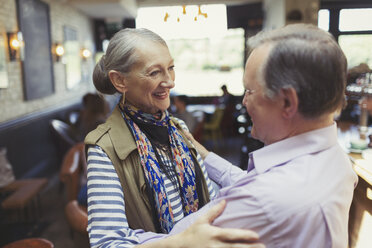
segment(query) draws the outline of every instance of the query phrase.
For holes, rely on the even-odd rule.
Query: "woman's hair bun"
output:
[[[111,95],[117,92],[110,79],[108,73],[105,68],[105,56],[104,54],[96,65],[93,72],[93,82],[96,89],[100,92],[104,94],[108,94]]]

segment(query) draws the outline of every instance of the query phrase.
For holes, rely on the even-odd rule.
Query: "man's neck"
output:
[[[311,131],[329,126],[333,124],[334,120],[334,115],[333,113],[331,114],[327,114],[315,119],[306,119],[299,115],[297,115],[293,118],[282,123],[282,132],[277,136],[272,140],[268,140],[268,142],[264,142],[266,146],[267,145],[295,136]]]
[[[301,116],[298,116],[292,120],[291,124],[289,124],[289,130],[287,138],[301,134],[307,132],[322,128],[332,125],[334,122],[334,115],[333,113],[331,114],[326,114],[322,116],[315,119],[307,119]]]

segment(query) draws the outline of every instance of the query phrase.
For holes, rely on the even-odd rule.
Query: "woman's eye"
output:
[[[158,71],[154,71],[150,73],[150,77],[151,75],[152,77],[157,75],[161,72],[157,70]]]
[[[175,65],[171,66],[167,69],[170,71],[173,71],[175,66],[173,66]]]

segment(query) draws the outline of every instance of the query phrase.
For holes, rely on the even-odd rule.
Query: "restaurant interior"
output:
[[[250,50],[246,41],[261,30],[274,29],[292,23],[312,23],[330,32],[340,44],[348,60],[348,79],[346,93],[347,104],[336,120],[338,127],[339,142],[348,154],[359,178],[349,215],[349,248],[368,248],[372,246],[372,91],[372,1],[366,0],[123,0],[0,0],[0,247],[81,247],[89,247],[87,230],[87,209],[77,203],[78,192],[86,175],[86,165],[83,141],[85,136],[76,127],[85,110],[96,94],[92,81],[92,73],[97,60],[103,55],[111,37],[120,29],[144,27],[152,29],[166,39],[176,63],[176,86],[171,95],[172,101],[169,111],[176,113],[176,96],[187,95],[186,111],[191,112],[196,123],[192,131],[195,138],[211,150],[243,169],[247,167],[249,153],[264,146],[261,142],[252,138],[250,132],[252,123],[242,103],[244,91],[242,84],[244,65]],[[109,113],[118,101],[118,96],[103,96]],[[180,26],[189,22],[191,27]]]

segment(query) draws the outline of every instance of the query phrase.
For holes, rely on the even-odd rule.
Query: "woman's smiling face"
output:
[[[127,90],[125,96],[127,101],[134,106],[147,113],[153,114],[159,111],[164,111],[170,106],[170,89],[175,86],[174,79],[175,81],[174,62],[170,54],[169,49],[163,44],[151,41],[143,41],[136,49],[135,54],[137,61],[132,67],[129,73],[124,76],[126,83]]]

